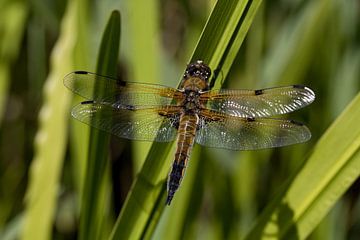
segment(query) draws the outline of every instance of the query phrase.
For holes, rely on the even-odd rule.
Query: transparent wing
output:
[[[87,101],[75,106],[72,110],[72,116],[78,120],[91,126],[110,133],[122,138],[137,140],[148,141],[166,142],[174,140],[177,134],[178,116],[176,113],[179,110],[175,107],[149,108],[138,109],[132,108],[128,109],[118,108],[113,105],[105,103],[98,103],[91,101]]]
[[[173,98],[180,98],[184,95],[180,91],[174,88],[153,84],[149,84],[128,82],[83,71],[77,71],[69,74],[64,78],[64,85],[75,93],[87,99],[96,101],[97,102],[107,102],[111,103],[116,102],[120,105],[145,106],[153,106],[170,105]],[[97,92],[93,90],[98,89]]]
[[[209,147],[222,148],[233,150],[251,150],[268,148],[284,146],[304,142],[311,138],[311,134],[309,130],[305,125],[289,120],[265,118],[245,118],[230,116],[206,110],[200,115],[200,126],[196,136],[196,142],[201,145]]]
[[[245,117],[267,117],[291,112],[306,106],[315,100],[315,93],[310,89],[306,87],[298,85],[292,85],[294,86],[281,87],[258,90],[214,90],[203,93],[201,96],[201,101],[207,101],[207,108],[232,115],[232,116]]]

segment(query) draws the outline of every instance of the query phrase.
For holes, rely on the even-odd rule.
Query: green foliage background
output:
[[[2,0],[0,4],[0,239],[122,239],[127,238],[186,239],[356,239],[360,234],[360,203],[359,199],[360,149],[360,4],[357,0],[333,0],[217,1],[204,0],[190,1],[169,0],[155,1],[85,1]],[[176,87],[188,61],[199,58],[205,60],[214,69],[221,69],[215,87],[238,88],[261,88],[294,84],[305,84],[316,92],[316,100],[311,106],[285,117],[305,122],[314,135],[308,143],[283,148],[254,151],[234,152],[195,146],[185,178],[170,207],[164,207],[165,181],[173,157],[174,145],[133,142],[112,138],[109,145],[107,137],[70,118],[70,107],[82,100],[63,87],[62,78],[74,69],[113,74],[116,66],[119,77],[125,80],[155,83]],[[203,30],[211,13],[211,17],[203,34]],[[121,17],[114,10],[120,11]]]

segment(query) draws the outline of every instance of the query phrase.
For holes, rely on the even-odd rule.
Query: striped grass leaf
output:
[[[50,72],[45,84],[44,93],[44,102],[39,115],[39,129],[36,136],[35,143],[35,154],[31,166],[29,176],[29,185],[25,201],[26,206],[21,237],[23,239],[31,239],[42,240],[51,239],[52,226],[60,182],[59,184],[66,147],[68,114],[69,105],[71,97],[70,93],[63,85],[61,80],[73,67],[72,60],[72,56],[76,42],[76,38],[73,33],[77,31],[76,21],[77,13],[77,6],[75,1],[69,4],[64,17],[61,27],[59,40],[57,42],[51,55]]]
[[[248,235],[246,239],[259,239],[262,237],[267,237],[279,239],[305,239],[334,205],[343,194],[360,175],[360,128],[359,124],[360,118],[360,95],[359,93],[328,129],[315,146],[311,154],[305,164],[295,176],[286,189],[275,198],[273,202],[269,203],[268,207],[264,212]]]
[[[87,167],[85,176],[84,191],[82,197],[80,224],[80,239],[100,239],[104,237],[103,225],[105,221],[105,217],[104,213],[107,205],[108,192],[107,177],[108,158],[109,134],[94,128],[91,128],[90,133]],[[98,56],[97,67],[97,73],[101,75],[116,77],[116,72],[120,38],[120,14],[118,11],[114,11],[111,15],[103,35]],[[95,87],[96,91],[100,93],[106,89],[97,88]]]
[[[28,7],[25,1],[2,1],[0,4],[0,30],[1,34],[0,43],[0,124],[5,110],[4,109],[8,93],[9,84],[10,80],[10,68],[13,63],[16,59],[20,48],[21,40],[23,35],[26,22],[26,18],[28,13]]]
[[[132,72],[132,81],[152,83],[159,84],[160,74],[160,45],[159,45],[161,33],[160,34],[159,19],[160,3],[157,1],[150,1],[144,5],[142,0],[132,0],[127,3],[127,8],[131,14],[128,13],[128,24],[126,40],[131,42],[130,46],[123,50],[128,57]],[[140,169],[151,146],[151,142],[137,141],[132,141],[133,149],[132,153],[133,155],[132,159],[134,166],[134,172],[137,173]]]

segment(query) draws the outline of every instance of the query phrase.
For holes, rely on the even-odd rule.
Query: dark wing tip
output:
[[[85,75],[89,73],[90,72],[84,71],[78,70],[80,71],[75,71],[72,73],[77,74],[81,74]]]
[[[305,126],[303,123],[295,120],[290,120],[289,119],[290,123],[300,126]]]
[[[297,143],[305,142],[309,140],[310,140],[312,135],[310,131],[306,125],[300,122],[293,120],[289,120],[290,123],[295,125],[299,127],[300,129],[301,127],[301,134],[299,136],[299,141]]]
[[[293,88],[301,89],[305,90],[309,92],[313,95],[315,96],[315,94],[312,89],[309,88],[303,85],[299,84],[292,85]]]
[[[63,81],[65,86],[71,89],[73,86],[74,79],[74,75],[85,75],[90,74],[90,72],[84,71],[79,70],[81,71],[76,71],[68,73],[64,78]]]
[[[260,90],[255,90],[255,95],[259,95],[263,94],[264,90],[263,92],[263,89],[258,89]]]
[[[80,103],[83,105],[96,103],[92,100],[88,100],[90,101],[84,101]]]
[[[255,118],[253,117],[247,117],[246,120],[248,122],[254,122],[255,120]]]
[[[306,86],[300,84],[296,84],[292,86],[294,87],[292,88],[305,89],[306,89]]]

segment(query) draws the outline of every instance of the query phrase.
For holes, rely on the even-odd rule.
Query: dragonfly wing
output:
[[[172,99],[181,98],[183,94],[177,89],[155,84],[151,84],[127,82],[117,79],[103,76],[83,71],[77,71],[69,74],[64,78],[64,85],[75,93],[87,99],[96,101],[97,102],[107,102],[111,103],[115,102],[120,105],[127,106],[127,105],[136,106],[156,106],[169,105],[172,103]]]
[[[144,108],[137,109],[133,107],[128,109],[122,108],[106,103],[99,103],[92,101],[87,101],[75,106],[72,110],[72,116],[78,120],[91,126],[110,133],[122,138],[137,140],[164,142],[173,141],[176,137],[179,118],[177,113],[178,109],[174,107]]]
[[[304,107],[314,101],[315,95],[313,91],[306,87],[298,85],[291,86],[271,88],[259,90],[228,90],[224,89],[218,90],[214,90],[206,92],[201,95],[202,100],[207,103],[207,108],[234,116],[243,117],[268,117],[270,116],[288,113]]]
[[[204,110],[200,117],[200,126],[196,136],[196,142],[201,145],[209,147],[222,148],[233,150],[251,150],[268,148],[284,146],[304,142],[311,138],[311,134],[309,130],[305,125],[289,120],[266,118],[244,118],[227,115],[208,110]]]

